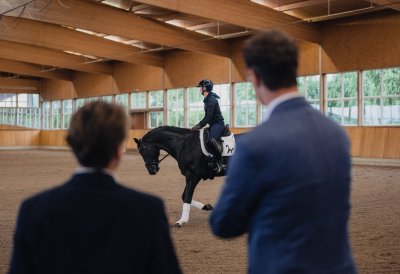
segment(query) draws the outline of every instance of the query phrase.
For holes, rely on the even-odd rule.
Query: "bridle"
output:
[[[164,159],[170,155],[169,152],[168,154],[164,156],[161,160],[153,160],[145,161],[145,166],[148,166],[149,165],[157,167]],[[144,145],[140,145],[139,147],[138,145],[138,150],[141,155],[144,155],[142,154],[144,147]]]

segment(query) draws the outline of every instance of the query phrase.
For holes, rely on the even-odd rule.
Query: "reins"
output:
[[[169,154],[168,152],[168,154],[164,156],[161,160],[158,161],[158,163],[162,163],[160,162],[162,161],[171,154]]]

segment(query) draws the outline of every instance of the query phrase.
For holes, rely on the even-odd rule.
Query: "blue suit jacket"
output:
[[[348,241],[349,198],[351,175],[351,162],[349,152],[349,141],[343,129],[335,123],[310,106],[303,98],[299,97],[280,103],[272,113],[270,119],[245,135],[238,141],[236,151],[229,165],[227,179],[217,204],[211,215],[210,223],[214,234],[226,238],[237,236],[249,232],[249,273],[341,273],[356,273]]]
[[[75,174],[70,181],[63,185],[35,196],[23,202],[20,210],[14,240],[14,247],[9,274],[30,273],[50,274],[93,273],[181,273],[173,248],[169,232],[169,228],[162,201],[158,198],[125,188],[117,184],[111,176],[103,173]]]

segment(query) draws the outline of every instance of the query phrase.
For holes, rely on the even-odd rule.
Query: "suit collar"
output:
[[[287,101],[297,98],[304,98],[296,91],[294,92],[292,92],[284,94],[278,97],[273,100],[267,105],[266,110],[264,114],[263,122],[267,121],[270,117],[276,108]]]
[[[67,184],[67,185],[72,186],[84,187],[105,188],[111,188],[117,186],[116,182],[112,176],[106,173],[99,171],[100,172],[84,173],[75,173]]]

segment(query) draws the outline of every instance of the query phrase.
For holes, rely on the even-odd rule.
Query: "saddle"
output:
[[[218,141],[221,143],[223,150],[221,154],[223,155],[221,156],[232,156],[234,152],[235,147],[235,143],[234,134],[230,131],[228,123],[227,125],[225,125],[224,129]],[[209,125],[207,125],[201,129],[200,130],[200,143],[203,154],[210,157],[214,157],[213,156],[208,150],[206,140],[208,140],[209,136]]]

